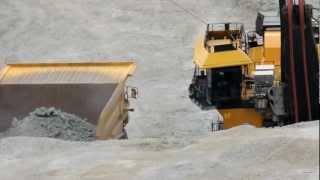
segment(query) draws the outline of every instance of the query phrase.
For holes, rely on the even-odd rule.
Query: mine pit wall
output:
[[[126,107],[126,103],[124,99],[124,85],[109,83],[111,84],[31,84],[0,84],[0,132],[7,130],[9,128],[14,117],[21,119],[26,116],[35,109],[39,107],[54,107],[63,111],[74,114],[82,118],[88,119],[88,122],[102,127],[97,127],[97,137],[100,139],[106,139],[118,135],[122,130],[123,123],[119,118],[125,119],[127,116],[127,112],[123,113]],[[118,113],[108,112],[113,110]],[[108,130],[111,132],[103,132]],[[115,118],[111,120],[110,118]]]

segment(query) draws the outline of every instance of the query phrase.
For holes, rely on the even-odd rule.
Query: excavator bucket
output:
[[[86,119],[91,123],[96,125],[96,135],[97,139],[102,139],[119,138],[123,135],[124,127],[128,121],[128,101],[126,97],[126,90],[125,83],[127,79],[133,72],[135,68],[134,62],[108,63],[74,63],[68,64],[64,63],[54,64],[10,64],[0,71],[0,132],[6,130],[10,127],[13,118],[22,118],[35,109],[39,107],[54,107],[63,111],[74,114]]]

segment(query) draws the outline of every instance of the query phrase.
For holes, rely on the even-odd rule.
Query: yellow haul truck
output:
[[[128,122],[128,111],[133,110],[129,108],[129,99],[128,89],[126,85],[127,78],[132,75],[136,66],[134,62],[127,62],[80,63],[59,63],[37,64],[7,64],[0,72],[0,131],[4,131],[10,127],[13,117],[22,118],[30,112],[39,107],[54,107],[67,112],[75,114],[87,119],[91,123],[96,125],[96,139],[117,139],[126,136],[125,127]],[[136,89],[132,88],[132,96],[136,95]]]

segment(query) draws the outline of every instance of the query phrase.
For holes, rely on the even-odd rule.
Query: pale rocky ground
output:
[[[131,104],[135,109],[128,126],[129,141],[118,141],[79,143],[42,138],[14,137],[0,139],[0,180],[21,179],[146,179],[270,179],[317,179],[319,164],[319,122],[305,124],[300,127],[288,127],[281,129],[256,129],[248,127],[242,127],[215,134],[208,133],[210,121],[219,115],[213,111],[202,111],[187,98],[187,87],[191,79],[193,70],[192,59],[194,40],[206,28],[200,19],[209,22],[237,21],[244,22],[248,30],[252,30],[257,11],[274,11],[277,7],[277,0],[203,0],[199,1],[185,0],[175,0],[181,7],[169,0],[127,0],[123,1],[107,0],[48,0],[44,1],[30,0],[0,0],[0,64],[7,62],[24,62],[28,61],[39,62],[39,59],[49,59],[48,61],[60,61],[64,59],[71,61],[85,61],[133,59],[139,64],[135,75],[128,83],[139,88],[140,98]],[[320,0],[313,0],[313,4],[320,7]]]
[[[250,126],[244,126],[203,136],[179,138],[149,138],[124,141],[101,141],[82,143],[69,142],[52,139],[19,137],[0,139],[0,180],[90,180],[94,179],[101,180],[109,179],[154,180],[170,179],[175,180],[184,180],[188,179],[199,180],[211,179],[228,180],[317,180],[319,176],[319,121],[286,127],[270,129],[257,129]]]

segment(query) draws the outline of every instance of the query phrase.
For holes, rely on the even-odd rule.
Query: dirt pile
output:
[[[43,137],[47,137],[60,139],[72,141],[91,141],[95,139],[95,126],[87,122],[86,119],[83,119],[75,115],[63,112],[52,107],[50,108],[41,107],[36,109],[23,119],[19,120],[15,118],[12,123],[12,127],[2,135],[6,137],[11,136],[20,136]]]

